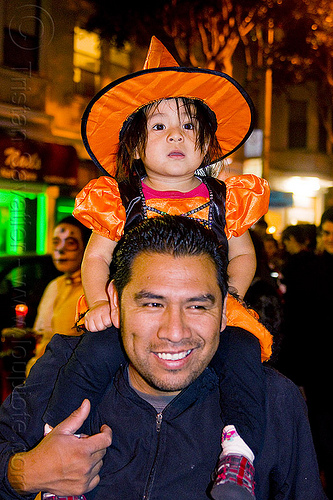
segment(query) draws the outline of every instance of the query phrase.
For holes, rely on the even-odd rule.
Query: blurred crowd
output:
[[[271,234],[267,234],[267,224],[263,218],[251,228],[251,234],[256,251],[258,264],[256,275],[245,297],[247,304],[258,312],[261,320],[274,335],[274,352],[270,363],[299,386],[308,404],[309,416],[323,479],[327,484],[328,498],[333,498],[332,470],[333,464],[333,415],[329,398],[332,379],[330,365],[333,349],[332,321],[331,310],[333,306],[333,206],[323,213],[319,228],[312,224],[299,224],[285,227],[278,239]]]

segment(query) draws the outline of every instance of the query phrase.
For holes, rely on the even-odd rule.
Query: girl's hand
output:
[[[101,301],[93,305],[89,310],[85,316],[85,328],[89,331],[93,332],[100,331],[104,330],[112,325],[110,303],[106,299],[105,301]]]

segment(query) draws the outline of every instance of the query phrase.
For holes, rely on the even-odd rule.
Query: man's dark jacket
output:
[[[124,367],[118,373],[95,413],[89,419],[87,426],[91,433],[97,433],[102,424],[107,423],[113,430],[113,442],[104,459],[100,484],[91,492],[86,494],[87,500],[141,500],[202,500],[210,498],[206,490],[209,486],[211,473],[215,467],[220,450],[220,438],[223,425],[220,418],[219,385],[215,373],[209,368],[192,384],[173,400],[163,411],[162,419],[152,407],[139,397],[129,386]],[[256,500],[326,500],[320,483],[316,458],[308,423],[305,404],[297,388],[292,382],[271,369],[267,367],[267,423],[264,447],[256,462]],[[0,500],[33,499],[34,495],[21,497],[12,490],[6,478],[8,460],[13,453],[30,449],[42,438],[44,422],[42,417],[59,369],[70,357],[78,339],[56,335],[51,341],[45,354],[34,366],[25,385],[16,388],[0,409]]]

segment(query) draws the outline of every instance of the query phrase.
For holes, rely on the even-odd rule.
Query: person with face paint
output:
[[[64,273],[50,282],[44,292],[38,307],[37,316],[34,323],[33,329],[37,334],[41,335],[41,339],[37,344],[34,357],[29,360],[26,371],[27,376],[34,364],[43,354],[48,343],[56,332],[67,335],[79,335],[83,332],[79,332],[74,328],[77,301],[83,292],[81,277],[81,264],[85,248],[91,232],[71,215],[59,221],[54,230],[52,242],[52,257],[54,265],[58,271]]]

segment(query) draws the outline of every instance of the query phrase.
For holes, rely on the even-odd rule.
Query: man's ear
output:
[[[221,332],[226,328],[227,322],[226,310],[227,306],[227,294],[224,300],[222,311],[221,320],[221,327],[220,332]]]
[[[111,281],[108,287],[107,292],[109,296],[110,301],[111,315],[112,324],[117,328],[120,328],[120,311],[118,294],[113,281]]]

